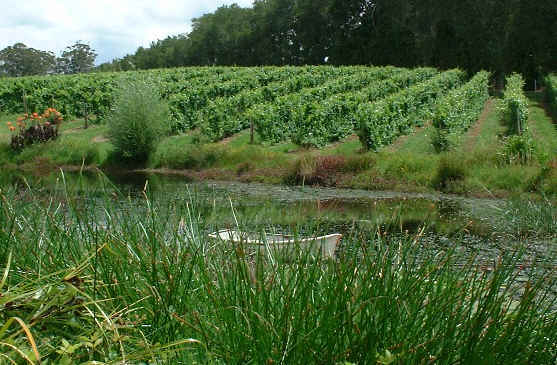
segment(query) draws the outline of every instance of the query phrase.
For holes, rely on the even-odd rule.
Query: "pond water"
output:
[[[32,184],[44,187],[46,192],[61,191],[89,200],[88,204],[103,205],[92,201],[110,195],[124,209],[134,209],[147,196],[171,212],[173,206],[194,202],[197,214],[202,217],[205,233],[239,225],[243,229],[256,232],[267,231],[304,235],[324,235],[332,233],[344,234],[343,244],[351,245],[355,242],[368,242],[370,238],[383,235],[395,240],[404,237],[415,237],[417,244],[423,245],[424,249],[442,251],[453,249],[461,254],[464,261],[469,256],[486,265],[497,261],[503,255],[516,251],[519,247],[525,251],[521,269],[540,265],[552,270],[557,267],[557,240],[555,236],[555,208],[550,208],[550,221],[533,235],[529,229],[516,230],[525,220],[512,214],[512,208],[507,201],[495,199],[481,199],[439,194],[428,194],[291,186],[284,186],[213,181],[195,182],[182,177],[141,173],[114,173],[107,175],[89,172],[81,173],[54,174]],[[541,219],[526,221],[526,225],[540,225]],[[175,217],[177,223],[182,217]]]

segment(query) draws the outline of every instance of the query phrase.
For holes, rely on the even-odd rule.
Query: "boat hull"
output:
[[[275,234],[265,234],[261,239],[256,236],[243,232],[225,229],[209,234],[210,238],[238,244],[242,244],[257,251],[261,254],[267,254],[293,256],[297,254],[297,252],[307,250],[313,255],[320,256],[324,258],[331,258],[335,256],[336,249],[342,237],[342,234],[333,234],[317,237],[300,239],[296,239],[290,236]]]

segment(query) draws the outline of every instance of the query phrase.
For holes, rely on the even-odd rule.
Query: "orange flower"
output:
[[[14,131],[17,129],[13,126],[11,126],[9,127],[10,131]]]
[[[19,122],[25,119],[22,117],[18,117],[17,120]]]
[[[33,115],[33,117],[36,117],[34,118],[38,117],[38,113],[34,112]]]
[[[12,126],[12,122],[7,122],[7,126]]]
[[[50,121],[49,123],[48,121],[43,124],[46,126],[50,126]]]

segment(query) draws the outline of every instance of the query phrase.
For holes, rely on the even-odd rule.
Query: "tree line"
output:
[[[192,31],[188,34],[174,35],[153,43],[147,48],[139,47],[135,53],[100,66],[101,70],[145,69],[194,65],[280,65],[327,64],[340,65],[363,64],[409,66],[432,66],[443,68],[459,67],[474,73],[484,68],[502,76],[514,70],[522,73],[530,80],[544,72],[556,69],[557,51],[557,2],[553,0],[295,0],[255,0],[251,8],[242,8],[236,5],[224,6],[214,12],[194,19]]]
[[[94,68],[94,64],[97,54],[88,44],[78,41],[72,45],[67,47],[62,53],[60,57],[56,57],[54,53],[31,48],[22,43],[18,43],[0,50],[0,76],[13,77],[53,74],[74,74],[84,72],[91,72]]]
[[[502,80],[504,75],[514,71],[522,73],[530,83],[549,71],[557,70],[557,1],[550,0],[282,0],[255,0],[250,8],[244,8],[234,5],[221,7],[192,21],[192,30],[186,34],[172,35],[152,43],[149,48],[139,47],[135,53],[98,66],[95,71],[115,71],[201,65],[236,65],[240,66],[328,64],[337,65],[361,65],[432,66],[444,69],[458,67],[473,73],[485,68]],[[0,76],[18,76],[42,74],[87,72],[93,70],[96,53],[86,44],[77,42],[57,58],[52,53],[33,49],[19,43],[0,51]]]

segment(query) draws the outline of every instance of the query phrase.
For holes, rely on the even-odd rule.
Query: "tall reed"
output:
[[[346,238],[336,260],[315,259],[303,251],[286,262],[264,255],[249,258],[244,247],[208,240],[205,234],[213,228],[206,222],[213,209],[194,191],[182,198],[149,195],[148,190],[141,196],[125,196],[108,186],[104,191],[75,193],[64,184],[48,196],[31,189],[20,191],[3,189],[0,199],[0,264],[7,277],[1,293],[16,292],[11,307],[0,306],[0,326],[15,315],[28,325],[42,360],[80,362],[91,361],[148,361],[154,363],[339,363],[347,361],[354,363],[551,363],[557,355],[556,274],[545,262],[525,265],[525,253],[522,248],[490,260],[462,255],[457,248],[430,247],[417,236],[391,236],[380,231],[362,231]],[[28,352],[29,344],[14,327],[12,336],[21,336],[17,346]],[[305,233],[318,233],[319,227],[305,223]],[[56,310],[40,311],[45,304],[56,302]],[[235,216],[239,229],[243,229],[243,217]],[[65,323],[62,331],[52,325],[58,321]],[[48,300],[36,300],[46,292],[51,293]],[[100,340],[94,351],[88,345]]]

